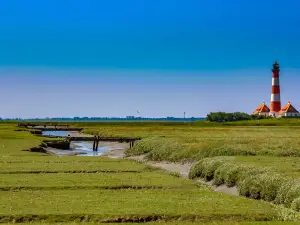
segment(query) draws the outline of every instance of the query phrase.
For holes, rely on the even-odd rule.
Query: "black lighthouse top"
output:
[[[280,71],[280,67],[277,61],[275,61],[273,65],[272,72],[278,71],[279,72]]]

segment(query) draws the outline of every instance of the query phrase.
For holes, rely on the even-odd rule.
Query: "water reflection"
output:
[[[69,133],[68,131],[42,131],[42,134],[46,136],[57,136],[66,137],[70,134]]]
[[[77,156],[99,156],[103,154],[105,152],[116,149],[108,146],[100,146],[98,147],[98,151],[93,151],[93,142],[77,141],[71,141],[69,150],[64,150],[55,152],[55,154],[60,155],[64,155],[72,153],[76,153]],[[42,134],[46,136],[55,136],[66,137],[72,134],[67,131],[43,131]]]

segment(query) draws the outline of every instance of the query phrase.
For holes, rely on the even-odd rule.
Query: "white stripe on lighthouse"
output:
[[[280,94],[271,94],[271,102],[280,102]]]
[[[277,85],[279,86],[279,78],[278,77],[276,78],[272,78],[272,86]]]

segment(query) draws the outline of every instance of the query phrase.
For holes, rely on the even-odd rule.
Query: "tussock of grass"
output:
[[[289,180],[285,178],[281,175],[269,172],[264,172],[266,173],[259,174],[245,178],[239,185],[239,190],[240,194],[249,197],[256,199],[262,199],[266,201],[274,201],[278,193],[281,186]]]
[[[153,138],[143,139],[137,142],[134,147],[126,151],[126,156],[139,155],[147,154],[146,158],[150,160],[159,161],[163,160],[167,157],[174,152],[179,151],[182,147],[180,144],[170,140],[160,137],[151,137]]]
[[[189,174],[189,178],[192,179],[199,177],[206,179],[208,181],[210,181],[214,176],[215,170],[229,160],[228,158],[219,157],[215,157],[213,161],[211,158],[207,158],[203,159],[198,162],[190,169]]]
[[[216,157],[214,158],[208,158],[201,160],[191,168],[189,176],[192,180],[198,177],[208,180],[214,180],[214,184],[218,185],[225,184],[229,186],[233,186],[237,185],[239,192],[241,195],[255,199],[261,199],[279,204],[283,204],[290,208],[292,204],[294,209],[298,208],[300,193],[300,181],[285,177],[284,175],[273,172],[265,168],[260,168],[236,163],[231,158],[221,157]]]

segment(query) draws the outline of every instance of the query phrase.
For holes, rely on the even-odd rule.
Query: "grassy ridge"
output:
[[[108,173],[86,174],[23,174],[22,176],[15,174],[0,174],[0,189],[20,188],[20,187],[29,189],[32,188],[50,188],[54,189],[65,188],[73,189],[94,187],[101,188],[134,187],[146,187],[179,188],[196,188],[197,186],[193,181],[181,179],[170,175],[166,173],[150,172],[145,172],[141,173]],[[84,183],[81,181],[84,180]]]
[[[21,215],[40,215],[71,214],[92,215],[97,214],[99,218],[106,219],[110,219],[121,216],[145,216],[153,215],[193,217],[197,216],[206,220],[219,220],[231,218],[235,218],[238,220],[273,220],[277,215],[276,209],[267,203],[236,197],[227,196],[223,194],[214,192],[205,188],[190,190],[90,190],[86,191],[82,190],[75,190],[63,191],[59,190],[51,191],[30,191],[8,192],[0,192],[0,216],[6,216],[18,214]]]
[[[32,154],[34,155],[18,156],[0,156],[0,163],[31,163],[35,164],[40,163],[40,164],[49,163],[78,163],[95,163],[110,162],[114,163],[115,162],[124,162],[124,160],[122,159],[114,159],[102,157],[64,157],[52,155],[38,155]]]
[[[160,221],[158,222],[149,222],[146,224],[153,225],[298,225],[298,222],[293,222],[273,221],[269,221],[241,222],[234,222],[230,221],[222,222],[204,222],[206,223],[200,222],[178,222],[180,221],[166,222]],[[43,223],[20,223],[20,225],[29,225],[27,224],[37,225],[41,224],[46,225],[61,225],[61,223],[47,223],[41,222]],[[64,225],[79,225],[83,223],[77,222],[79,223],[73,222],[71,223],[64,223]],[[128,223],[109,223],[112,225],[128,225]],[[100,223],[96,223],[90,222],[91,223],[86,223],[84,224],[91,225],[97,225]],[[131,223],[129,224],[135,225],[139,225],[142,223]],[[8,223],[3,223],[3,225],[8,225]]]
[[[129,171],[136,172],[140,172],[144,170],[149,170],[150,168],[148,166],[131,161],[121,161],[117,160],[115,161],[111,160],[107,161],[101,161],[101,159],[98,161],[94,160],[90,161],[85,161],[81,162],[79,157],[76,158],[76,160],[73,160],[66,163],[63,157],[61,163],[57,158],[55,164],[52,160],[46,161],[43,156],[44,161],[28,161],[31,163],[8,163],[4,162],[0,163],[0,174],[11,173],[35,173],[33,172],[40,173],[56,173],[65,172],[65,173],[80,172],[131,172]]]
[[[44,140],[49,140],[49,138],[40,137],[33,135],[27,131],[18,131],[16,130],[21,130],[13,123],[0,123],[0,156],[14,156],[12,157],[19,156],[24,156],[28,155],[31,156],[35,155],[39,156],[43,154],[39,153],[34,153],[26,151],[23,151],[30,149],[34,147],[38,147]]]

